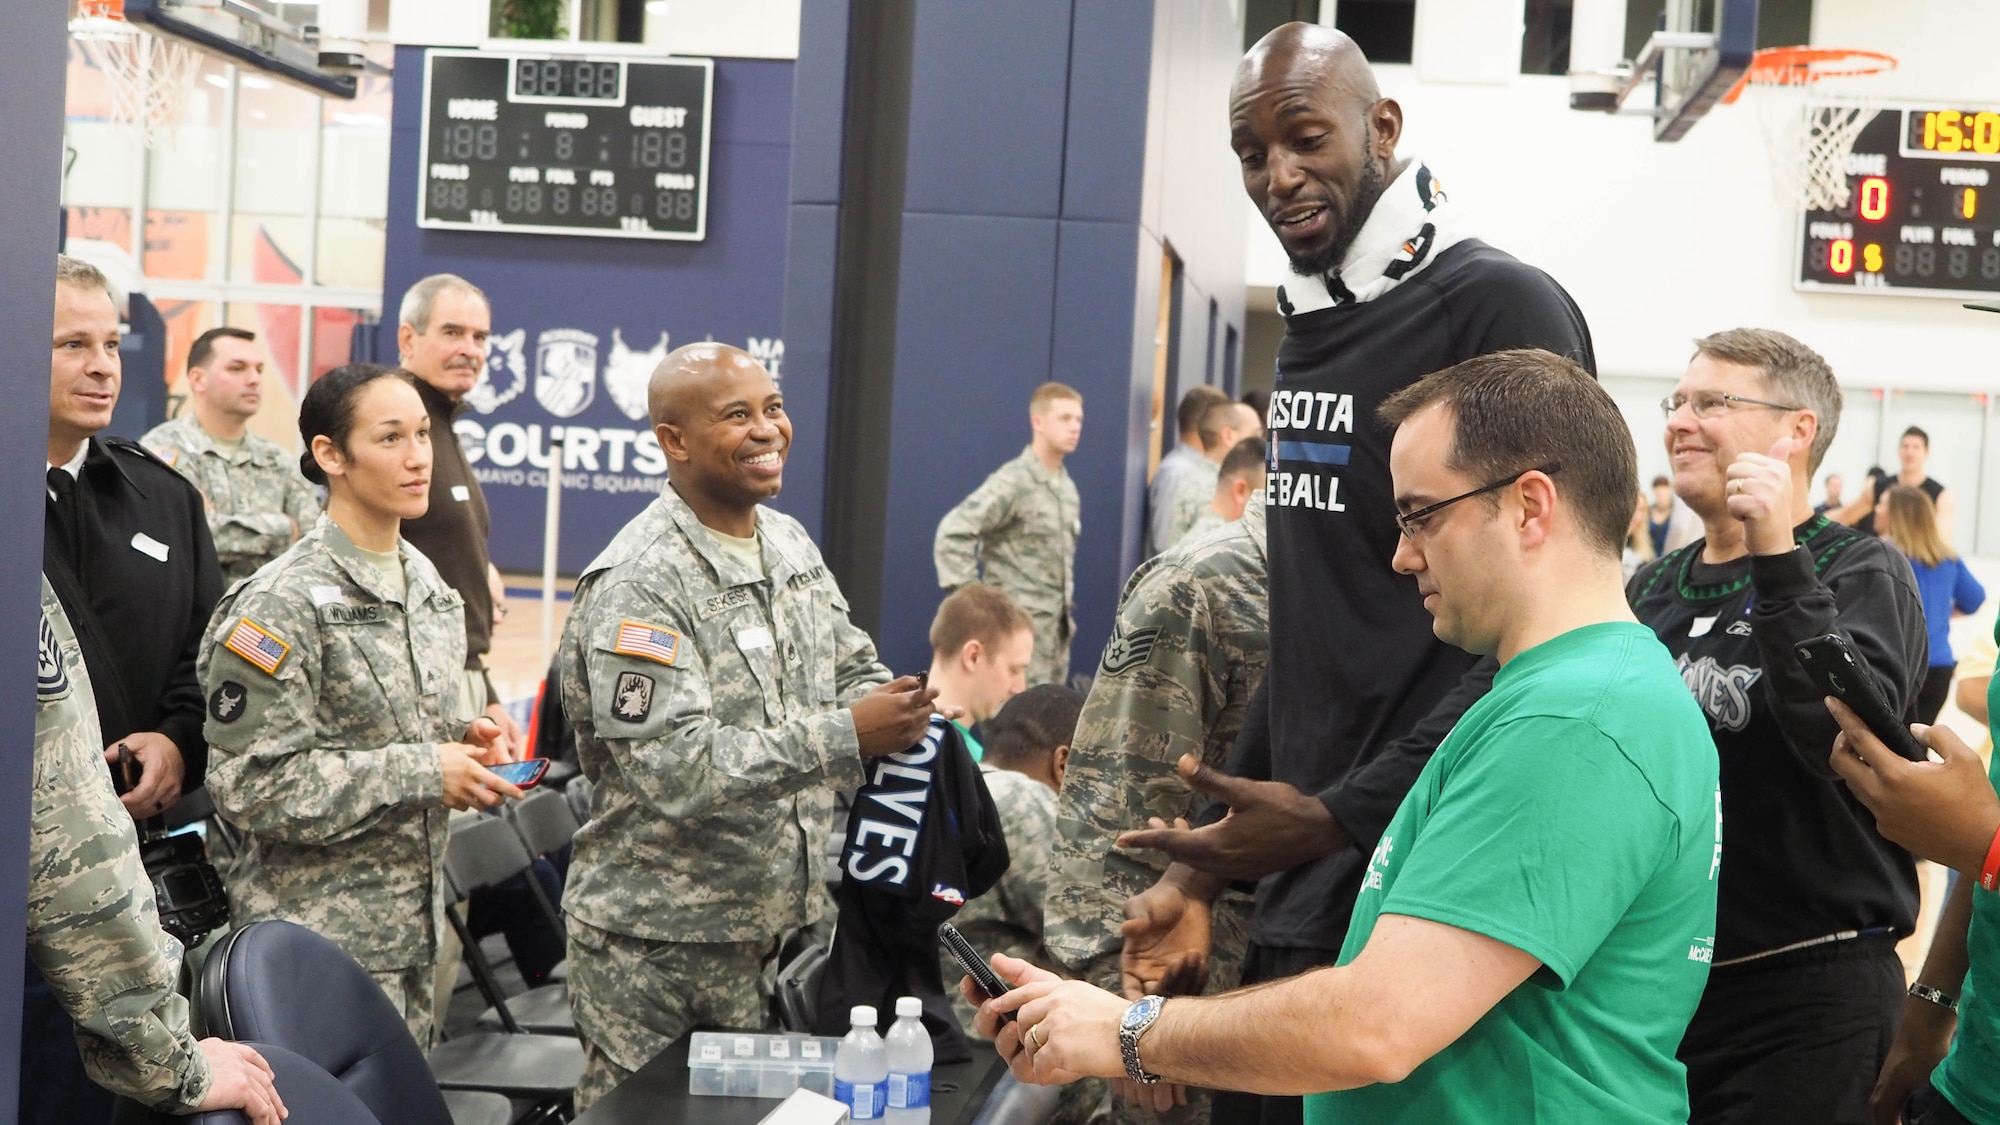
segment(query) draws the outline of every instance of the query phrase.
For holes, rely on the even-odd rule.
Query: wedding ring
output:
[[[1045,1045],[1039,1034],[1039,1023],[1028,1030],[1028,1037],[1034,1042],[1035,1046],[1039,1049]]]

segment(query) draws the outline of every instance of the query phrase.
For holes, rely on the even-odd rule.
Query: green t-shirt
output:
[[[977,763],[983,760],[983,745],[974,735],[970,727],[956,720],[952,720],[953,724],[958,730],[964,742],[973,761]]]
[[[1967,936],[1968,969],[1961,991],[1957,1030],[1949,1053],[1932,1074],[1932,1083],[1960,1114],[1979,1125],[2000,1124],[2000,894],[1975,889],[1972,893],[1973,910]],[[1993,677],[1988,690],[1989,722],[1996,747],[2000,747],[2000,676]],[[1988,777],[2000,787],[2000,752],[1994,754]],[[1996,641],[2000,641],[2000,627],[1996,627]]]
[[[1518,655],[1500,670],[1489,693],[1464,715],[1428,763],[1384,833],[1369,863],[1339,964],[1354,961],[1384,913],[1423,918],[1485,935],[1534,955],[1544,966],[1403,1082],[1311,1096],[1305,1105],[1308,1125],[1467,1122],[1687,1122],[1686,1074],[1675,1053],[1704,989],[1712,956],[1720,844],[1718,762],[1706,723],[1667,651],[1646,627],[1633,623],[1609,623],[1576,629]]]

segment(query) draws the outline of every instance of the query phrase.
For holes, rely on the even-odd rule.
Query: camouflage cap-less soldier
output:
[[[207,519],[226,585],[247,577],[285,551],[318,517],[320,507],[313,488],[301,475],[297,458],[271,442],[246,431],[239,448],[229,450],[206,433],[191,414],[156,425],[140,442],[192,482],[208,503]]]
[[[166,1112],[189,1113],[207,1096],[212,1071],[189,1030],[186,1000],[175,993],[183,949],[161,928],[154,893],[142,865],[132,821],[115,794],[103,762],[103,745],[91,686],[73,631],[47,580],[42,580],[27,912],[27,952],[76,1024],[78,1047],[90,1078],[108,1089]]]
[[[717,1011],[759,1014],[757,963],[784,931],[821,919],[827,899],[821,876],[836,790],[855,790],[863,781],[859,743],[848,703],[890,678],[867,635],[849,621],[847,603],[809,536],[795,520],[768,508],[756,508],[760,566],[724,547],[671,487],[627,525],[580,577],[557,660],[565,710],[576,729],[580,764],[594,785],[592,817],[578,834],[563,905],[570,918],[572,1003],[588,1055],[579,1106],[602,1094],[624,1072],[638,1069],[690,1025]]]
[[[1079,720],[1058,807],[1053,866],[1045,909],[1045,942],[1072,973],[1117,993],[1125,901],[1152,886],[1165,866],[1157,853],[1123,851],[1112,845],[1119,832],[1145,826],[1150,818],[1190,817],[1207,803],[1176,774],[1176,762],[1187,753],[1218,769],[1224,765],[1268,660],[1268,595],[1263,493],[1255,493],[1241,519],[1182,542],[1144,565],[1129,579],[1121,597],[1116,626]],[[1235,987],[1247,941],[1251,898],[1229,890],[1215,903],[1208,992]],[[1172,1116],[1173,1120],[1206,1120],[1205,1098]],[[1122,1102],[1107,1111],[1119,1120],[1145,1120],[1145,1115]]]
[[[1080,497],[1066,469],[1047,470],[1031,447],[998,469],[941,520],[934,539],[934,559],[941,588],[952,589],[981,580],[1005,590],[1026,612],[1035,626],[1035,652],[1027,673],[1028,684],[1063,682],[1068,676],[1068,647],[1074,632],[1074,563],[1080,527]]]
[[[324,516],[283,556],[219,603],[200,665],[210,710],[205,732],[212,748],[208,785],[221,816],[250,835],[230,885],[235,923],[284,917],[335,941],[380,981],[422,1044],[430,1040],[434,966],[442,920],[441,865],[447,834],[438,743],[460,741],[472,716],[459,714],[458,672],[464,661],[463,601],[407,541],[399,545],[403,589]]]

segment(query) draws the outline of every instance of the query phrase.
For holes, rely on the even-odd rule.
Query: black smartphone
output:
[[[916,673],[917,684],[915,691],[920,692],[924,691],[928,685],[928,669]]]
[[[489,768],[491,772],[503,780],[524,790],[536,786],[546,773],[549,766],[549,759],[529,759],[523,761],[507,763]]]
[[[1010,986],[999,978],[953,925],[946,922],[939,925],[937,932],[940,943],[990,1000],[1010,991]],[[1008,1011],[1002,1018],[1013,1021],[1014,1013]]]
[[[1795,644],[1795,655],[1814,683],[1826,694],[1837,698],[1851,708],[1883,743],[1906,759],[1919,762],[1928,760],[1928,750],[1890,708],[1866,665],[1842,636],[1831,634]]]

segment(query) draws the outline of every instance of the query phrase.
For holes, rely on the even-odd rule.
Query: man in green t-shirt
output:
[[[962,717],[954,720],[975,762],[983,759],[983,748],[969,728],[994,716],[1009,699],[1026,688],[1026,671],[1034,657],[1035,634],[1032,620],[1016,601],[997,586],[970,582],[943,598],[929,633],[933,656],[927,681],[938,693],[938,707],[948,715],[953,708],[963,711]]]
[[[2000,833],[2000,754],[1990,771],[1949,726],[1913,727],[1943,762],[1910,763],[1888,748],[1843,704],[1827,701],[1843,731],[1832,746],[1831,765],[1875,817],[1882,836],[1959,873],[1939,921],[1922,971],[1910,989],[1904,1013],[1870,1102],[1876,1120],[1919,1125],[2000,1125],[2000,895],[1979,885]],[[1989,725],[2000,745],[2000,678],[1987,686]]]
[[[1701,715],[1664,647],[1632,617],[1621,587],[1620,548],[1638,486],[1633,445],[1614,402],[1581,367],[1543,351],[1510,351],[1465,361],[1388,397],[1380,416],[1397,428],[1389,458],[1402,537],[1392,565],[1412,577],[1440,638],[1501,663],[1492,687],[1437,750],[1375,848],[1337,966],[1222,996],[1124,999],[1002,957],[994,967],[1020,987],[983,1007],[978,1021],[1022,1080],[1048,1083],[1090,1074],[1277,1094],[1308,1093],[1307,1122],[1686,1122],[1686,1075],[1674,1053],[1702,994],[1712,951],[1720,838],[1717,756]]]

